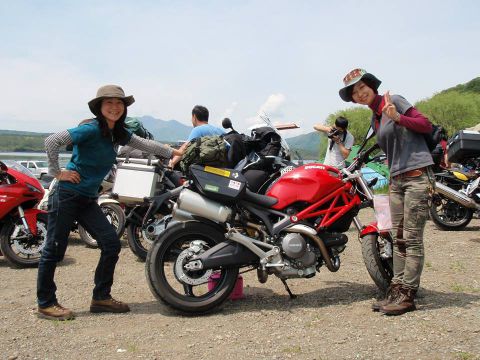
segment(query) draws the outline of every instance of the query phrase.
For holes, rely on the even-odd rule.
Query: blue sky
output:
[[[290,132],[289,136],[312,131],[313,124],[323,122],[330,113],[351,106],[340,99],[338,93],[343,76],[354,67],[364,67],[383,81],[380,91],[402,94],[412,103],[447,88],[479,76],[480,2],[476,1],[311,1],[143,1],[0,1],[0,80],[4,83],[0,90],[0,129],[8,129],[51,132],[73,127],[81,120],[91,116],[86,103],[94,97],[98,87],[108,83],[118,84],[137,99],[128,111],[131,116],[149,115],[166,120],[175,119],[189,125],[191,108],[198,103],[207,106],[211,113],[211,123],[218,124],[227,115],[241,131],[254,122],[259,111],[266,111],[274,121],[298,123],[302,129]]]

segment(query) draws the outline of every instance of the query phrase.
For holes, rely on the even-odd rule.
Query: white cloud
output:
[[[279,93],[276,94],[271,94],[266,101],[260,108],[259,113],[261,114],[265,113],[268,116],[273,118],[274,117],[283,117],[284,114],[282,110],[282,106],[285,102],[287,97],[283,94]]]
[[[230,105],[225,111],[223,115],[223,118],[227,117],[231,117],[234,113],[236,109],[237,105],[238,107],[238,102],[235,101],[230,104]]]

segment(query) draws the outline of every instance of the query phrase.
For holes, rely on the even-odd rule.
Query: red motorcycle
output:
[[[46,240],[47,228],[47,212],[35,208],[42,199],[44,194],[44,189],[38,180],[24,167],[14,162],[0,161],[0,253],[13,265],[17,267],[32,267],[37,266]]]
[[[293,278],[311,278],[325,265],[332,273],[340,269],[340,255],[346,247],[349,238],[344,234],[352,223],[357,227],[362,245],[362,255],[369,274],[380,289],[385,290],[392,279],[392,239],[389,232],[379,232],[375,222],[363,227],[356,215],[363,208],[373,206],[373,193],[371,189],[376,179],[368,183],[363,177],[360,169],[378,147],[376,145],[361,153],[349,167],[340,171],[335,168],[321,164],[310,164],[301,166],[281,176],[265,195],[256,194],[246,189],[246,180],[239,171],[194,165],[190,167],[191,177],[189,185],[180,194],[171,216],[179,222],[169,227],[154,243],[147,256],[146,269],[147,280],[152,292],[157,298],[173,308],[190,313],[201,313],[211,310],[226,300],[234,288],[240,268],[247,267],[257,271],[258,280],[262,283],[266,282],[269,275],[276,275],[283,283],[288,293],[294,298],[285,280]],[[362,149],[371,135],[366,136]]]

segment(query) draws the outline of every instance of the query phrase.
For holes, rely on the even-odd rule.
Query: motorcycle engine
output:
[[[314,250],[301,234],[295,233],[290,233],[281,238],[281,248],[284,254],[283,263],[286,265],[281,269],[277,269],[277,275],[280,277],[285,279],[289,278],[308,277],[314,276],[316,270],[315,266],[317,262],[317,255]]]

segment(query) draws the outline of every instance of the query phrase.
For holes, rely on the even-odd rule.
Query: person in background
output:
[[[345,102],[352,102],[367,106],[372,110],[371,125],[377,136],[377,142],[386,155],[390,172],[390,205],[394,242],[393,265],[393,278],[385,299],[372,305],[373,311],[380,311],[387,315],[400,315],[406,312],[416,310],[414,299],[420,284],[424,261],[423,233],[428,215],[428,201],[434,189],[434,177],[431,168],[433,160],[423,135],[432,131],[432,125],[428,119],[400,95],[390,95],[388,91],[382,96],[377,93],[381,80],[363,69],[353,69],[343,79],[344,86],[338,93]]]
[[[94,278],[95,285],[90,306],[90,312],[105,312],[122,313],[130,310],[128,305],[111,297],[111,291],[115,268],[121,248],[118,236],[97,203],[98,190],[103,179],[115,163],[117,145],[129,145],[135,148],[169,158],[173,155],[182,155],[179,151],[154,141],[140,138],[124,128],[124,124],[128,107],[135,101],[133,96],[126,96],[122,88],[116,85],[106,85],[98,89],[97,96],[87,104],[95,117],[76,127],[49,136],[45,141],[49,167],[49,173],[58,179],[58,184],[50,194],[48,202],[48,221],[47,238],[38,267],[37,288],[38,317],[54,320],[74,319],[74,314],[71,310],[60,305],[57,299],[54,278],[57,263],[63,259],[67,246],[69,234],[74,220],[83,226],[97,241],[101,251]],[[64,171],[60,169],[58,159],[60,146],[73,144],[72,156]]]
[[[209,112],[207,108],[200,105],[196,105],[192,110],[192,115],[191,119],[193,128],[187,140],[179,149],[182,154],[188,146],[191,141],[197,138],[205,136],[216,135],[222,135],[225,133],[224,130],[212,125],[208,123],[209,117]],[[181,155],[179,156],[174,156],[170,161],[169,165],[172,169],[181,159]]]
[[[336,168],[341,169],[345,167],[345,160],[349,155],[354,142],[354,136],[347,130],[348,126],[348,120],[343,117],[338,117],[335,121],[334,126],[328,126],[317,124],[313,126],[315,130],[325,133],[329,139],[327,147],[327,151],[325,157],[324,164],[336,167]]]

